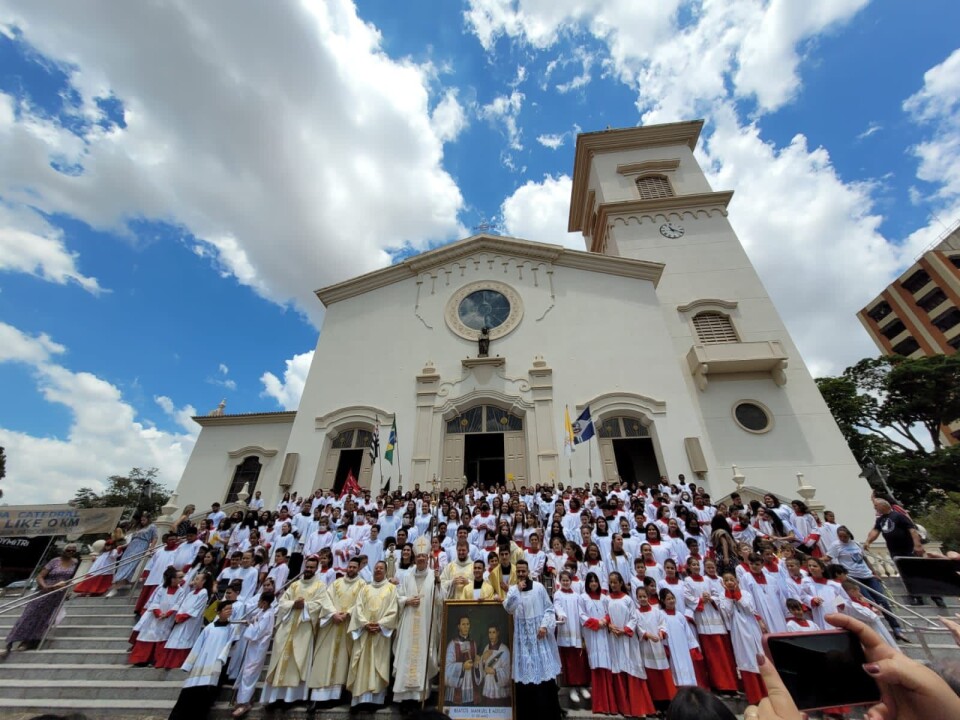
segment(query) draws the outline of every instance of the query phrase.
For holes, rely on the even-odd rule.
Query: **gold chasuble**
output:
[[[275,687],[297,687],[306,680],[313,649],[314,625],[322,611],[327,612],[330,606],[325,583],[317,575],[308,580],[303,579],[293,582],[283,594],[277,612],[277,627],[266,682]],[[302,598],[305,602],[304,607],[298,610],[293,607],[295,601]]]
[[[332,611],[329,615],[320,617],[313,661],[307,685],[312,690],[311,700],[325,701],[339,698],[341,689],[345,685],[352,655],[353,639],[349,633],[350,621],[354,612],[362,588],[366,585],[365,581],[358,577],[351,578],[344,577],[336,579],[330,586],[328,592]],[[333,615],[339,613],[347,616],[343,622],[334,622]]]
[[[501,566],[498,564],[489,574],[488,581],[493,591],[494,598],[502,602],[508,593],[502,589],[501,584],[503,577]],[[508,588],[517,585],[516,566],[511,563],[508,584]]]
[[[360,594],[356,608],[350,622],[350,633],[354,640],[352,657],[346,686],[353,696],[352,704],[375,702],[382,704],[384,693],[389,684],[392,634],[398,623],[398,604],[397,587],[385,579],[365,586]],[[370,624],[380,625],[380,632],[371,633],[366,628]]]
[[[452,599],[459,599],[461,590],[455,587],[454,581],[459,577],[465,579],[466,583],[463,587],[472,586],[473,578],[473,561],[468,559],[462,562],[458,561],[454,561],[447,564],[443,569],[440,580],[441,584],[441,592],[445,598]]]

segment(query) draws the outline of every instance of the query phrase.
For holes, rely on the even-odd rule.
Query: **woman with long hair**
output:
[[[154,592],[146,606],[146,610],[134,627],[135,638],[127,662],[133,666],[144,667],[155,663],[157,649],[167,640],[174,627],[176,609],[187,591],[177,580],[178,570],[170,565],[163,573],[162,583]]]
[[[114,586],[105,596],[110,597],[116,594],[119,589],[128,588],[133,584],[136,571],[142,564],[146,558],[146,553],[153,549],[159,537],[157,527],[153,524],[151,515],[145,511],[133,520],[135,528],[129,534],[114,576]]]
[[[599,576],[591,571],[585,578],[584,592],[579,596],[579,620],[582,626],[583,637],[590,669],[590,685],[592,696],[592,709],[593,713],[612,714],[617,712],[611,673],[612,663],[609,633],[607,631],[607,622],[609,606],[609,598],[603,594]]]
[[[625,592],[627,588],[623,576],[615,571],[610,573],[608,580],[609,591],[607,625],[609,636],[612,681],[616,711],[625,717],[641,717],[652,714],[656,711],[646,683],[647,675],[640,655],[637,651],[636,638],[638,627],[637,611],[633,599]]]

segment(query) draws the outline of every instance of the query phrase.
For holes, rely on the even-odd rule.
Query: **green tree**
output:
[[[960,420],[960,355],[938,356],[910,359],[896,356],[864,359],[845,370],[841,376],[816,379],[822,394],[855,456],[863,465],[868,457],[889,469],[889,484],[901,502],[920,511],[944,498],[943,492],[960,491],[960,446],[943,445],[941,428]]]
[[[169,491],[157,482],[158,468],[143,469],[135,467],[125,476],[115,475],[108,478],[106,490],[99,494],[90,488],[84,487],[79,489],[71,502],[78,507],[84,508],[101,507],[123,507],[137,511],[146,510],[156,517],[160,512],[161,507],[166,504],[170,496]]]
[[[925,515],[919,518],[919,522],[924,526],[931,535],[940,541],[943,549],[956,551],[960,550],[960,493],[948,493],[943,502],[934,507]]]

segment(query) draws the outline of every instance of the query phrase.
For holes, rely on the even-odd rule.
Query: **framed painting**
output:
[[[441,625],[439,709],[453,720],[514,720],[514,688],[512,672],[512,618],[498,601],[450,600],[444,604]]]

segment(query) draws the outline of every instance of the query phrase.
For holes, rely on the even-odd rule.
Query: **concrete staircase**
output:
[[[128,641],[133,620],[134,597],[74,598],[66,603],[66,616],[60,626],[52,630],[42,650],[23,652],[15,651],[0,663],[0,720],[23,720],[41,712],[84,712],[91,718],[103,718],[149,720],[166,718],[176,699],[185,676],[184,672],[131,667],[126,664]],[[947,634],[929,634],[926,639],[933,657],[957,657],[958,649]],[[916,609],[926,616],[952,615],[960,611],[957,599],[949,598],[947,610],[941,610],[929,603]],[[230,717],[231,688],[225,688],[211,716],[219,720]],[[922,660],[926,658],[915,632],[907,631],[914,644],[901,646],[908,655]],[[561,703],[570,709],[570,717],[591,717],[586,706],[571,707],[566,691],[562,691]],[[16,618],[14,614],[0,615],[0,635],[5,637]],[[348,707],[323,712],[323,718],[348,718]],[[897,578],[887,583],[899,601],[904,601],[903,589]],[[301,717],[305,715],[303,707],[287,711],[286,717]],[[380,711],[377,716],[399,715],[396,708]],[[731,707],[739,714],[743,712],[743,702],[734,702]],[[262,717],[263,711],[256,707],[247,717]]]

